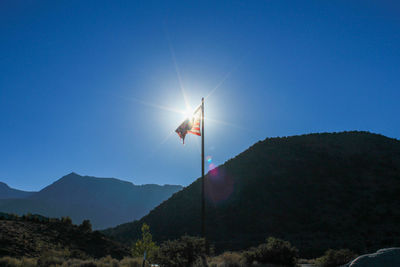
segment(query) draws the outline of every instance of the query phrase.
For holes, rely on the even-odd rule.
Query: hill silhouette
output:
[[[15,213],[20,215],[28,213],[40,214],[49,217],[56,217],[67,216],[71,217],[74,223],[79,223],[88,218],[92,223],[94,229],[100,229],[113,226],[139,218],[146,214],[153,208],[182,188],[181,186],[171,185],[165,185],[163,186],[151,184],[145,185],[135,185],[129,182],[124,181],[112,178],[100,178],[85,176],[81,176],[75,173],[70,173],[52,184],[24,199],[8,199],[0,200],[0,212]]]
[[[35,193],[35,192],[24,191],[11,188],[6,184],[2,182],[0,182],[0,199],[7,199],[24,198],[28,197]]]
[[[400,141],[383,136],[366,132],[343,132],[339,133],[326,133],[277,138],[268,138],[255,144],[245,151],[207,174],[205,178],[206,188],[206,222],[207,236],[217,251],[245,249],[263,242],[268,235],[288,240],[298,248],[303,257],[314,257],[320,255],[328,248],[348,248],[358,252],[372,251],[382,247],[400,245]],[[177,238],[183,234],[200,235],[200,208],[201,180],[197,180],[161,204],[140,220],[105,230],[105,234],[123,242],[131,242],[139,237],[141,224],[148,223],[156,241],[160,241]]]
[[[31,215],[20,217],[4,213],[0,213],[0,257],[5,256],[15,257],[19,258],[23,256],[28,257],[37,257],[51,250],[63,250],[68,249],[72,256],[77,257],[91,257],[98,258],[110,255],[115,258],[119,259],[129,254],[129,248],[119,243],[106,238],[104,235],[97,231],[92,232],[90,228],[71,224],[70,220],[51,219],[38,215]]]

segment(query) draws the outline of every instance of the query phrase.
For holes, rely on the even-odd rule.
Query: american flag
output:
[[[196,135],[201,136],[200,126],[201,114],[201,106],[199,106],[194,112],[192,117],[191,118],[187,118],[175,131],[183,141],[184,144],[184,140],[187,133],[190,133]]]

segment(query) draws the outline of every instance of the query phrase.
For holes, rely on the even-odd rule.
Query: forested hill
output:
[[[359,252],[369,251],[383,247],[400,245],[400,141],[383,136],[366,132],[343,132],[315,134],[278,138],[268,138],[255,144],[245,151],[207,174],[205,179],[207,200],[206,209],[207,236],[218,251],[229,249],[242,249],[261,243],[267,236],[275,236],[289,241],[299,248],[302,256],[316,256],[329,248],[349,248]],[[139,236],[141,224],[148,223],[155,239],[159,241],[176,238],[184,234],[200,235],[200,196],[201,182],[198,178],[194,183],[175,194],[138,221],[107,229],[104,233],[124,242],[130,242]]]

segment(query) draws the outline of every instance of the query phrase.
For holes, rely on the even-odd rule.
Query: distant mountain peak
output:
[[[84,177],[74,172],[72,172],[62,177],[61,179],[64,178],[69,178]]]
[[[78,183],[78,184],[85,183],[106,184],[104,183],[111,184],[123,184],[127,186],[135,186],[133,183],[115,178],[96,177],[92,176],[85,175],[83,176],[74,172],[72,172],[62,177],[58,180],[53,183],[54,184],[62,184],[66,183],[72,185]]]

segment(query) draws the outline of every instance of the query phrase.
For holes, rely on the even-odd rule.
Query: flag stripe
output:
[[[194,112],[193,119],[193,124],[192,128],[187,132],[196,135],[201,136],[200,127],[201,112],[201,108],[199,108]]]

